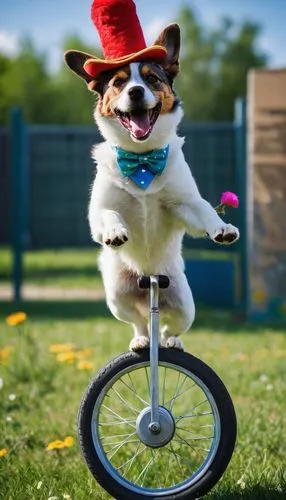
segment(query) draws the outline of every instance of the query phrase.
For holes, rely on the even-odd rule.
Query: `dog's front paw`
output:
[[[122,225],[118,225],[107,231],[105,232],[102,239],[104,244],[111,247],[118,247],[122,245],[128,241],[128,233],[127,229],[123,226]]]
[[[150,338],[142,335],[141,336],[135,337],[132,339],[129,345],[129,350],[136,351],[138,351],[149,347],[150,343]]]
[[[239,236],[239,231],[236,227],[231,224],[224,224],[220,227],[215,229],[210,233],[209,234],[210,239],[219,244],[231,244],[238,240],[240,235]]]
[[[180,350],[184,350],[183,342],[177,337],[173,336],[169,336],[165,341],[165,347],[168,348],[172,348]]]

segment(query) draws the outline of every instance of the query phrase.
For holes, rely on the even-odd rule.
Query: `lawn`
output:
[[[101,286],[99,274],[96,266],[98,251],[96,247],[92,247],[88,249],[42,250],[31,250],[24,252],[23,263],[23,277],[25,284],[44,287],[59,287],[63,289],[92,288]],[[8,247],[0,247],[0,286],[6,285],[10,283],[12,268],[12,255]]]
[[[7,449],[7,453],[0,458],[0,497],[4,500],[63,499],[82,500],[111,498],[97,484],[82,461],[76,437],[76,420],[80,399],[93,374],[115,355],[126,350],[131,336],[130,328],[114,320],[106,309],[104,301],[74,296],[73,300],[57,300],[53,297],[43,300],[25,300],[19,309],[26,312],[28,317],[24,325],[12,327],[5,323],[5,317],[19,308],[15,303],[6,301],[0,303],[0,450]],[[235,405],[238,419],[238,437],[236,450],[230,465],[222,479],[206,498],[214,500],[272,500],[285,498],[285,447],[283,441],[285,434],[285,357],[286,351],[285,332],[282,326],[261,326],[242,323],[230,312],[208,310],[198,306],[197,318],[191,333],[184,336],[186,350],[201,358],[217,371],[229,389]],[[85,251],[74,250],[64,251],[27,252],[25,256],[25,277],[28,284],[37,288],[53,287],[63,293],[68,289],[79,290],[103,289],[95,265],[97,253],[93,248]],[[0,287],[8,283],[11,270],[11,257],[7,249],[0,251]],[[66,440],[70,446],[54,451],[46,450],[49,443],[58,439],[63,440],[70,436],[75,440]],[[51,345],[72,342],[67,355],[50,352]]]
[[[99,251],[97,246],[82,249],[34,250],[29,250],[24,252],[23,259],[23,280],[26,286],[30,289],[46,290],[49,288],[51,292],[57,288],[61,288],[64,294],[68,290],[102,290],[102,285],[100,275],[96,265]],[[0,289],[11,285],[12,263],[12,255],[8,247],[0,247]],[[191,250],[187,249],[185,252],[185,257],[216,259],[235,259],[234,255],[223,251],[217,252]]]
[[[57,302],[43,301],[23,303],[22,308],[28,315],[27,321],[20,327],[12,327],[5,324],[5,315],[13,311],[15,307],[10,303],[1,302],[1,330],[0,345],[2,356],[0,374],[3,384],[0,401],[0,416],[1,428],[0,449],[7,448],[9,452],[0,459],[0,498],[7,500],[46,499],[50,498],[80,500],[110,498],[97,484],[82,461],[76,439],[76,419],[80,398],[94,372],[116,354],[126,350],[130,336],[130,329],[111,318],[102,302]],[[236,450],[230,465],[222,480],[205,499],[235,500],[240,498],[254,500],[283,498],[285,487],[283,480],[283,461],[285,457],[283,423],[285,416],[285,361],[286,347],[283,329],[238,324],[228,313],[199,310],[196,324],[192,332],[184,337],[186,349],[210,364],[224,380],[233,398],[238,416],[239,430]],[[65,360],[59,361],[56,354],[49,351],[51,344],[73,342],[75,355],[69,354]],[[48,443],[57,439],[64,440],[68,435],[75,439],[73,446],[55,451],[46,451]],[[82,357],[93,365],[85,364],[87,369],[78,369]]]

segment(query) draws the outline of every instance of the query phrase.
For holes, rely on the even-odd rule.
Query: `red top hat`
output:
[[[84,65],[84,69],[88,75],[95,78],[102,72],[108,70],[124,65],[133,61],[150,60],[161,62],[165,57],[167,52],[165,48],[159,45],[155,45],[147,47],[139,20],[136,11],[136,7],[133,0],[94,0],[91,9],[91,18],[99,34],[104,55],[104,59],[100,59],[94,56],[87,60]]]

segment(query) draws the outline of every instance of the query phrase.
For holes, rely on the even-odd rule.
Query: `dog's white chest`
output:
[[[140,218],[142,222],[141,230],[142,232],[142,236],[144,240],[144,244],[149,251],[151,246],[152,246],[152,242],[156,241],[158,235],[158,231],[163,221],[163,213],[162,208],[159,201],[153,196],[143,196],[139,198],[139,205],[138,209],[140,210],[141,214]]]
[[[150,266],[154,269],[155,264],[160,264],[171,236],[174,230],[175,221],[171,213],[164,205],[164,201],[156,195],[144,195],[139,197],[132,203],[132,209],[125,213],[124,216],[129,230],[130,238],[126,245],[121,250],[123,258],[131,259],[133,264],[139,267],[147,273]]]

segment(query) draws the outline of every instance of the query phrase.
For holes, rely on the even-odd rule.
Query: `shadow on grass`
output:
[[[56,319],[70,320],[75,319],[80,320],[101,317],[112,317],[104,301],[78,300],[52,300],[54,301],[46,300],[28,300],[20,303],[12,302],[0,302],[0,307],[1,315],[7,315],[18,310],[24,310],[30,318],[44,321]]]
[[[244,490],[238,489],[238,488],[234,490],[229,492],[225,492],[209,494],[207,497],[208,500],[280,500],[285,499],[285,493],[267,487],[259,486],[255,486]]]
[[[50,268],[45,269],[41,268],[37,268],[24,270],[24,281],[28,281],[39,280],[43,278],[47,278],[51,279],[53,278],[80,277],[93,279],[100,276],[100,272],[95,266],[90,265],[76,268],[71,266]],[[11,279],[11,269],[0,269],[0,280]]]
[[[219,331],[222,333],[260,333],[268,328],[274,331],[282,331],[286,326],[285,318],[280,318],[275,321],[269,322],[271,321],[251,322],[246,320],[244,315],[235,310],[221,310],[197,305],[196,310],[196,319],[192,329],[205,329],[213,331]]]
[[[0,315],[5,316],[18,310],[23,310],[32,318],[44,321],[54,319],[76,319],[81,320],[99,317],[106,318],[113,318],[107,307],[104,300],[28,300],[20,303],[5,301],[0,302]],[[193,331],[204,329],[210,331],[218,331],[221,333],[262,333],[267,327],[273,330],[282,331],[284,326],[281,321],[273,324],[265,323],[252,323],[244,321],[236,312],[205,308],[204,306],[198,306],[197,310],[195,323],[192,327]]]

